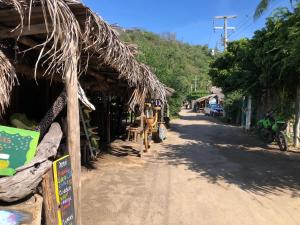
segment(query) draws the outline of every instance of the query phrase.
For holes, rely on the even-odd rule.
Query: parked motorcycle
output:
[[[287,138],[284,132],[285,131],[287,127],[287,123],[283,120],[277,118],[275,119],[272,112],[268,113],[267,113],[263,119],[258,121],[257,127],[258,127],[259,134],[263,140],[263,141],[267,143],[271,143],[275,140],[281,151],[287,151],[288,149],[288,143]]]

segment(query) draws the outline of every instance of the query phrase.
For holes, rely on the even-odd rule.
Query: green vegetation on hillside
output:
[[[136,44],[138,46],[139,52],[138,59],[142,62],[150,66],[162,83],[172,88],[177,92],[169,99],[170,110],[172,116],[176,115],[180,108],[183,100],[190,94],[192,85],[194,86],[194,79],[197,78],[197,90],[200,94],[204,92],[210,87],[210,79],[208,75],[209,65],[211,58],[208,47],[206,46],[194,46],[176,41],[174,37],[170,39],[166,33],[163,38],[153,33],[139,30],[131,30],[121,34],[123,41]]]

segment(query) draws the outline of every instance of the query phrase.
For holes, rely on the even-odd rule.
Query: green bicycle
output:
[[[272,112],[268,113],[267,113],[263,119],[258,121],[257,125],[259,134],[263,141],[269,144],[275,141],[278,145],[281,151],[287,151],[288,149],[288,143],[287,138],[284,132],[285,131],[287,127],[287,123],[283,120],[278,118],[275,119]]]

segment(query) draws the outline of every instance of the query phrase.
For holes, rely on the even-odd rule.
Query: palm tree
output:
[[[273,1],[276,1],[274,0],[261,0],[256,9],[254,16],[255,19],[259,18],[269,7]],[[300,2],[300,0],[289,0],[292,6],[293,2]]]

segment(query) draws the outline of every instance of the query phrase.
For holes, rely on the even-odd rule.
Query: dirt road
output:
[[[142,160],[133,156],[126,157],[106,156],[97,163],[97,169],[86,174],[83,183],[83,225],[90,225],[289,225],[300,224],[300,155],[289,153],[282,153],[275,149],[265,150],[260,142],[253,137],[247,136],[238,128],[221,124],[209,118],[184,111],[181,114],[181,118],[173,121],[172,129],[163,145],[157,144],[153,145],[152,153],[147,155]]]

